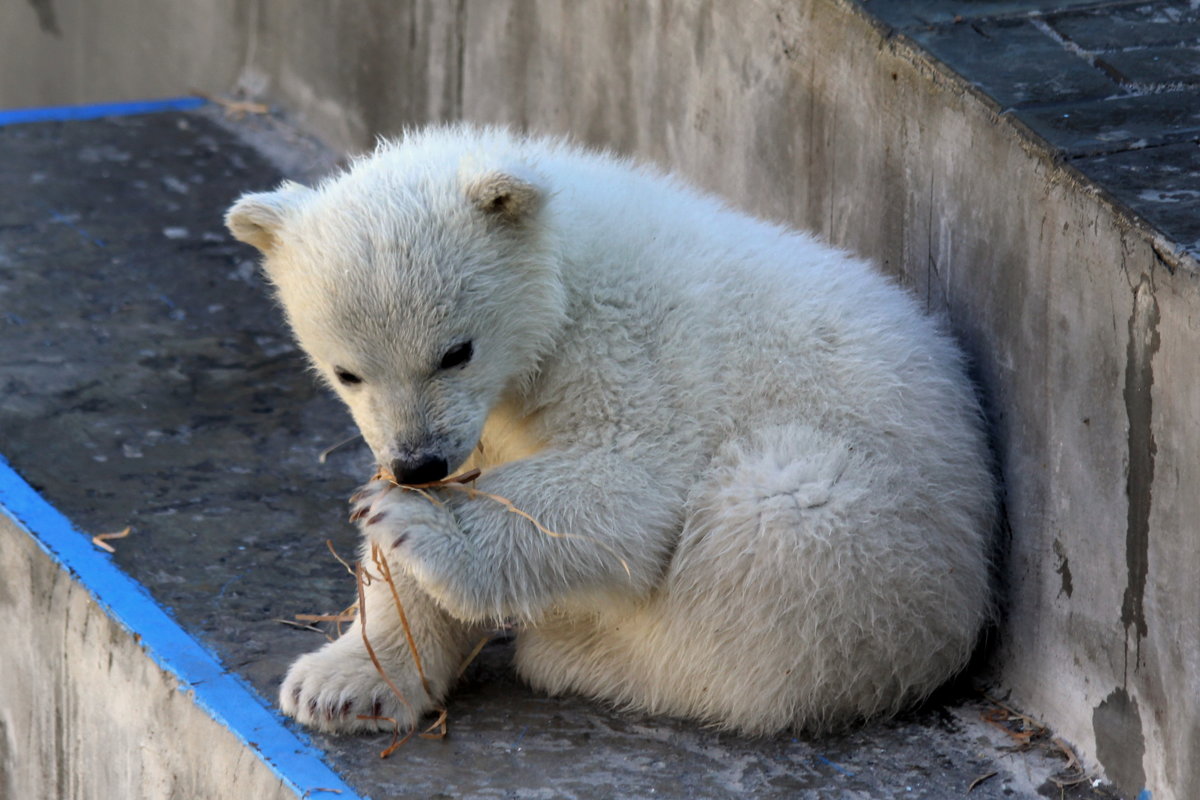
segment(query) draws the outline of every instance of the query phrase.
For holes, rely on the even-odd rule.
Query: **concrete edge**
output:
[[[189,691],[196,706],[229,731],[299,797],[337,797],[343,800],[358,800],[361,796],[323,762],[319,751],[283,725],[281,718],[267,707],[262,699],[235,674],[225,669],[213,654],[190,636],[149,594],[145,588],[121,571],[108,555],[98,550],[66,517],[43,498],[0,455],[0,510],[64,571],[91,596],[110,618],[133,635],[145,654],[179,682],[179,689]]]
[[[1098,182],[1082,173],[1063,157],[1063,153],[1026,125],[1010,109],[1003,106],[979,87],[934,56],[917,42],[887,23],[877,18],[855,0],[838,0],[838,4],[846,13],[854,15],[876,31],[885,47],[890,47],[925,75],[938,88],[967,95],[990,113],[998,125],[1006,126],[1016,137],[1019,144],[1027,153],[1062,172],[1065,179],[1079,191],[1096,197],[1112,211],[1114,217],[1126,231],[1136,232],[1147,241],[1169,272],[1180,270],[1200,275],[1200,261],[1115,197]]]

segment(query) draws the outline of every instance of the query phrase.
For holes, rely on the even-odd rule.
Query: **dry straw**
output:
[[[387,480],[398,488],[417,492],[436,505],[444,505],[429,490],[443,488],[453,489],[465,492],[470,499],[484,498],[499,504],[507,510],[529,521],[540,532],[555,539],[578,539],[592,541],[610,552],[622,566],[627,575],[631,578],[631,572],[626,560],[610,546],[591,537],[581,534],[557,532],[546,527],[529,513],[519,508],[510,500],[502,496],[480,490],[467,484],[472,483],[480,477],[481,473],[480,469],[472,469],[464,473],[434,482],[418,484],[404,484],[397,482],[393,475],[381,468],[373,478]]]
[[[92,543],[110,553],[115,553],[116,551],[112,545],[108,544],[108,540],[121,539],[130,535],[132,528],[128,526],[119,532],[105,533],[98,534],[92,537]]]

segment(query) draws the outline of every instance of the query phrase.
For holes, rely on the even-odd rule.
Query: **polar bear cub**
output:
[[[482,469],[476,488],[507,499],[541,526],[480,495],[440,488],[417,493],[377,479],[353,498],[366,554],[374,544],[386,554],[422,660],[423,686],[386,583],[367,586],[365,624],[379,658],[410,704],[400,703],[378,675],[357,630],[294,662],[281,688],[283,711],[327,732],[390,727],[389,716],[410,727],[444,698],[474,641],[499,621],[516,624],[516,668],[531,685],[756,734],[792,728],[820,730],[899,710],[927,694],[963,666],[990,611],[987,548],[995,506],[980,413],[955,344],[902,290],[864,263],[807,235],[751,218],[655,170],[555,141],[460,125],[409,133],[312,190],[289,182],[273,192],[244,195],[227,214],[233,235],[258,248],[289,323],[315,369],[348,405],[376,459],[406,485],[432,482],[468,468]]]

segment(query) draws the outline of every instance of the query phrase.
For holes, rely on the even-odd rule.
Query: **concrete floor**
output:
[[[238,193],[272,185],[283,169],[302,176],[328,168],[329,155],[261,118],[231,124],[211,107],[207,111],[0,127],[0,450],[27,481],[89,534],[134,527],[116,546],[115,560],[228,666],[271,702],[288,662],[323,642],[324,635],[282,624],[298,613],[330,613],[350,603],[353,583],[326,549],[326,539],[349,555],[356,536],[344,517],[344,499],[371,469],[364,447],[345,446],[321,465],[317,454],[354,434],[346,413],[311,380],[258,276],[253,254],[224,234],[220,216]],[[507,663],[508,645],[499,639],[474,664],[449,704],[450,736],[444,741],[414,740],[384,762],[377,757],[389,737],[312,737],[347,781],[372,797],[828,797],[897,798],[1116,797],[1086,781],[1062,788],[1051,779],[1068,765],[1047,736],[1025,750],[1014,750],[1017,739],[980,720],[993,707],[965,683],[913,713],[836,737],[750,740],[671,720],[617,712],[580,699],[541,697],[517,682]]]

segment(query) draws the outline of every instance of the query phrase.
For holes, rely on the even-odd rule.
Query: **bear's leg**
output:
[[[424,714],[441,703],[468,651],[483,633],[481,629],[453,618],[438,606],[397,563],[389,563],[396,597],[371,558],[365,544],[362,562],[373,577],[363,589],[366,610],[341,637],[292,663],[280,690],[280,710],[302,723],[329,732],[393,729],[393,723],[384,719],[360,719],[364,717],[391,717],[405,730],[413,728]],[[423,684],[400,620],[397,597],[410,627],[428,686]],[[370,658],[363,637],[364,623],[368,640],[388,678],[403,695],[404,701],[396,696]]]
[[[370,503],[365,532],[395,556],[439,604],[460,619],[480,622],[531,621],[564,608],[606,609],[639,601],[659,586],[679,528],[685,493],[678,476],[659,476],[622,454],[604,449],[549,449],[489,471],[472,486],[432,490],[427,496],[393,487],[385,488]]]
[[[871,714],[892,712],[936,687],[965,661],[987,607],[986,565],[976,519],[959,511],[940,509],[919,470],[887,454],[863,452],[864,447],[799,424],[766,429],[723,448],[689,498],[687,520],[662,589],[648,604],[621,620],[559,620],[528,633],[517,652],[520,671],[535,685],[551,691],[577,691],[655,712],[688,717],[757,735],[792,726],[815,729],[848,723]]]

